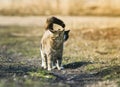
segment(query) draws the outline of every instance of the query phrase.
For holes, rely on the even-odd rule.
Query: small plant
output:
[[[40,70],[38,70],[35,72],[28,72],[29,75],[33,77],[35,77],[45,79],[55,79],[55,77],[54,76],[49,73],[51,72],[47,72],[49,71],[38,69]]]

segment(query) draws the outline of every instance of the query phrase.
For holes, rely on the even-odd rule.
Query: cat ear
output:
[[[70,30],[68,30],[64,32],[64,41],[67,41],[68,37],[69,39],[69,34]]]
[[[67,33],[68,33],[71,31],[69,30],[64,31]]]

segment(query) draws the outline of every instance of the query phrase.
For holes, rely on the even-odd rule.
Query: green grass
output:
[[[28,74],[32,77],[41,77],[39,78],[46,79],[46,78],[49,79],[53,79],[57,78],[51,75],[49,74],[51,73],[45,70],[38,69],[35,73],[34,71],[32,72],[28,72]]]
[[[20,53],[21,55],[26,56],[30,58],[35,57],[35,56],[39,57],[39,49],[36,48],[39,48],[39,45],[41,34],[37,37],[37,36],[32,35],[32,31],[35,29],[37,29],[40,27],[30,27],[32,28],[25,27],[15,26],[11,26],[9,27],[4,27],[0,28],[0,41],[1,39],[0,43],[0,47],[6,47],[7,51],[6,49],[6,53],[11,54],[16,54],[14,53],[18,54]],[[27,34],[28,34],[31,36],[23,36]],[[22,33],[22,37],[21,35]]]

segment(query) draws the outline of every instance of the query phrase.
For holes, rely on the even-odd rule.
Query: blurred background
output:
[[[120,87],[120,0],[0,0],[0,87],[80,87]],[[40,41],[44,32],[45,25],[46,19],[51,16],[55,16],[59,18],[65,22],[66,26],[66,30],[70,28],[69,39],[65,43],[64,51],[63,56],[63,65],[66,66],[65,70],[59,71],[55,70],[52,75],[45,70],[41,69],[41,58],[39,50],[40,46]]]
[[[78,15],[76,16],[83,15],[103,15],[112,16],[116,16],[120,15],[120,4],[119,6],[120,0],[0,0],[0,15],[24,15],[28,16],[29,15]]]

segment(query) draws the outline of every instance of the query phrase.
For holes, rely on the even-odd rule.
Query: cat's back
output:
[[[43,41],[47,41],[51,36],[51,32],[49,30],[45,30],[45,31],[42,37],[41,42]]]

